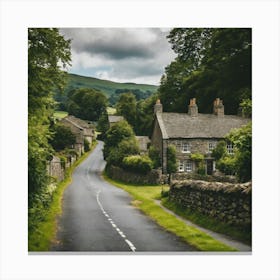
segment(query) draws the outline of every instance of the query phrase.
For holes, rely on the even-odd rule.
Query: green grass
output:
[[[208,229],[212,230],[212,231],[228,235],[235,239],[245,243],[251,246],[251,229],[240,229],[218,221],[210,217],[195,211],[186,209],[179,206],[166,198],[162,198],[162,205],[169,209],[178,215],[191,221],[196,224]]]
[[[104,173],[104,178],[110,183],[118,187],[123,189],[132,195],[133,199],[132,204],[141,210],[150,217],[157,223],[168,231],[173,233],[178,236],[183,240],[195,247],[199,251],[237,251],[237,250],[220,242],[203,232],[194,227],[187,225],[182,221],[178,219],[173,215],[163,210],[160,206],[155,203],[154,199],[160,199],[161,196],[162,186],[143,186],[126,184],[121,182],[112,180]],[[168,187],[164,187],[165,189]]]
[[[156,92],[158,86],[145,84],[127,83],[121,83],[113,82],[108,80],[104,80],[91,77],[87,77],[68,73],[68,80],[67,87],[70,88],[78,88],[82,87],[91,88],[97,89],[105,93],[107,97],[114,93],[116,89],[138,89],[142,91],[147,91]]]
[[[51,244],[54,240],[56,235],[56,230],[57,226],[56,221],[58,215],[61,215],[62,211],[62,199],[64,191],[72,181],[72,177],[71,176],[75,168],[83,161],[87,158],[90,153],[94,148],[98,142],[95,142],[91,150],[80,157],[67,171],[65,180],[59,183],[56,189],[53,194],[52,200],[49,207],[46,212],[46,216],[42,217],[42,221],[37,224],[36,229],[28,233],[28,251],[49,251]]]
[[[64,111],[55,111],[54,114],[54,118],[59,119],[61,119],[67,116],[68,114],[68,112]]]

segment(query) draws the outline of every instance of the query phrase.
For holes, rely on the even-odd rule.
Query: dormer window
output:
[[[182,152],[185,153],[190,153],[191,152],[190,148],[191,150],[191,145],[188,143],[183,143],[182,146]]]
[[[227,150],[228,154],[232,154],[230,155],[234,154],[233,144],[231,143],[227,143]]]

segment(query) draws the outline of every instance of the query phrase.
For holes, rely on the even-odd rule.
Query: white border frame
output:
[[[0,279],[122,279],[216,279],[280,279],[279,259],[279,186],[279,69],[279,2],[275,0],[211,1],[99,1],[8,1],[1,1],[0,13],[1,41],[1,104],[1,178],[0,209],[1,227],[0,246],[1,250],[0,261]],[[169,256],[165,255],[155,256],[96,256],[90,255],[76,256],[28,255],[27,247],[27,95],[27,27],[42,27],[216,27],[253,27],[253,170],[253,255],[203,255]],[[263,162],[267,162],[267,170],[263,170]]]

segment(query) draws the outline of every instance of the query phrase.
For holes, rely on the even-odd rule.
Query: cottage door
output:
[[[213,160],[207,160],[206,165],[207,171],[207,175],[212,175],[213,173]]]

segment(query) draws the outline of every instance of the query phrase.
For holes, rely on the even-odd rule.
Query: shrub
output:
[[[90,143],[85,137],[84,142],[84,148],[85,152],[88,152],[90,149]]]
[[[167,173],[172,174],[170,173],[175,173],[177,171],[177,167],[176,152],[176,147],[173,145],[171,145],[167,147]]]
[[[236,166],[235,167],[236,163],[235,158],[232,156],[224,156],[224,157],[220,159],[217,163],[217,168],[225,174],[228,175],[233,175],[235,174]]]
[[[59,124],[54,127],[54,135],[52,141],[51,139],[51,144],[56,151],[60,151],[75,144],[76,140],[76,137],[72,132],[70,128]]]
[[[131,155],[135,155],[140,153],[139,147],[137,141],[134,136],[134,138],[123,139],[117,146],[111,148],[109,154],[107,158],[107,163],[109,164],[113,164],[119,166],[122,162],[124,157]]]
[[[152,146],[150,146],[148,152],[149,156],[152,161],[153,165],[153,168],[157,168],[161,166],[160,152],[159,151],[156,147]]]
[[[196,174],[203,175],[207,175],[205,174],[206,172],[205,163],[201,161],[202,162],[199,162],[196,172],[198,173]]]
[[[142,174],[147,174],[152,168],[152,160],[147,156],[135,155],[131,155],[126,157],[125,157],[122,162],[122,166],[126,169],[130,171],[131,171]]]
[[[217,160],[218,160],[222,158],[222,156],[226,154],[226,142],[222,140],[223,141],[219,141],[216,147],[213,149],[212,153],[212,157],[214,157],[216,161]]]
[[[195,161],[196,162],[200,162],[204,159],[204,155],[199,153],[194,153],[190,155],[191,160]]]

